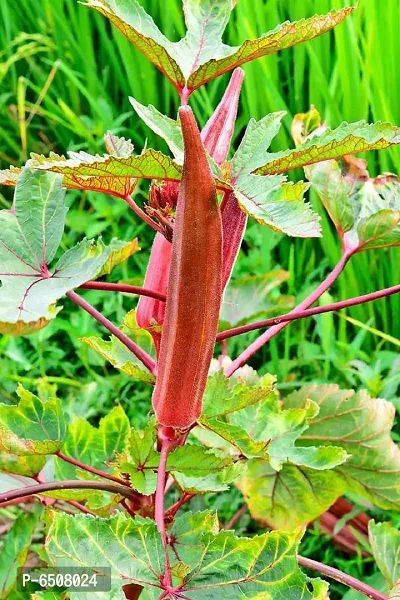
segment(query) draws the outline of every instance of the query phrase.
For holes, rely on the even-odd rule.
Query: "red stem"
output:
[[[170,437],[166,431],[169,428],[160,428],[159,432],[160,450],[160,460],[157,473],[157,485],[155,499],[155,521],[159,530],[164,548],[165,562],[165,569],[163,585],[167,591],[171,588],[172,582],[171,571],[165,525],[164,504],[164,500],[166,480],[166,466],[169,453],[176,445],[176,441]]]
[[[189,493],[184,493],[181,498],[166,511],[165,516],[167,518],[173,518],[182,506],[191,500],[197,494]]]
[[[343,584],[360,592],[366,596],[374,600],[388,600],[388,597],[384,594],[355,578],[339,570],[308,558],[297,556],[297,559],[300,565],[304,567],[318,572]]]
[[[259,321],[235,328],[226,330],[217,334],[216,341],[221,342],[229,338],[258,329],[277,325],[281,323],[288,322],[316,315],[339,310],[373,301],[399,293],[400,293],[400,285],[396,285],[382,290],[326,305],[304,310],[294,314],[290,313],[264,320]]]
[[[124,199],[127,203],[138,216],[149,225],[156,231],[162,233],[160,226],[147,215],[146,212],[141,209],[135,202],[130,194],[129,194],[124,197]]]
[[[80,462],[80,461],[68,456],[64,454],[60,451],[56,452],[56,454],[59,458],[81,469],[89,472],[100,477],[107,479],[116,483],[130,487],[128,483],[122,479],[113,476],[107,473]]]
[[[225,372],[226,376],[230,377],[235,371],[246,363],[248,359],[273,337],[288,325],[286,321],[272,327],[261,335],[229,365]],[[344,253],[336,266],[322,283],[304,300],[294,309],[289,314],[297,316],[300,312],[313,304],[336,280],[342,272],[351,256],[351,253]]]
[[[96,309],[73,291],[71,291],[66,294],[69,298],[72,301],[83,309],[96,319],[97,321],[107,329],[125,345],[144,365],[154,376],[156,373],[156,363],[153,358],[148,355],[139,345],[132,341],[132,340]]]
[[[12,501],[56,490],[73,489],[92,489],[104,491],[122,496],[133,500],[137,500],[137,495],[134,491],[127,487],[105,482],[95,481],[64,480],[66,481],[56,481],[33,485],[13,490],[0,494],[0,507],[4,506]]]
[[[106,282],[90,281],[80,286],[80,289],[85,289],[105,291],[112,291],[117,292],[134,294],[142,296],[146,296],[158,300],[162,302],[166,302],[166,295],[153,290],[141,287],[118,283],[110,283]]]

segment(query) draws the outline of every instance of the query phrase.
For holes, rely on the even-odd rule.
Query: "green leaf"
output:
[[[400,448],[395,444],[390,435],[395,413],[394,405],[382,399],[371,399],[365,390],[356,393],[352,390],[341,390],[335,385],[318,385],[314,384],[303,388],[287,397],[284,402],[284,407],[288,409],[296,409],[304,407],[310,400],[315,402],[320,406],[320,411],[303,434],[297,445],[302,447],[335,445],[346,451],[351,456],[346,462],[335,469],[345,480],[348,488],[363,496],[381,508],[398,510],[400,506],[400,482],[392,475],[400,470]]]
[[[148,126],[151,130],[164,139],[176,159],[179,163],[183,163],[184,147],[181,127],[179,122],[164,115],[156,109],[153,105],[144,106],[131,96],[129,100],[135,111],[138,115]]]
[[[52,155],[48,158],[36,156],[29,163],[31,167],[70,176],[98,178],[102,180],[108,177],[120,179],[142,178],[146,179],[181,180],[182,168],[169,157],[156,150],[149,149],[138,155],[126,157],[92,155],[85,152],[75,153],[69,153],[69,160],[63,156]]]
[[[36,506],[33,512],[28,513],[24,513],[18,516],[11,529],[3,538],[0,567],[0,597],[6,599],[15,586],[18,575],[18,569],[24,566],[32,540],[35,529],[42,514],[42,506]]]
[[[248,458],[260,457],[269,461],[274,470],[280,470],[283,464],[287,462],[320,470],[330,469],[339,464],[343,463],[348,457],[346,452],[342,449],[334,446],[321,448],[317,447],[302,448],[295,445],[300,436],[308,427],[309,422],[318,414],[318,406],[312,402],[305,403],[304,407],[285,410],[281,409],[278,397],[274,389],[268,386],[272,380],[267,377],[263,397],[257,402],[251,402],[241,409],[231,413],[223,420],[217,417],[207,418],[207,407],[205,414],[200,418],[199,423],[233,445],[240,453]]]
[[[254,517],[277,527],[294,527],[315,518],[325,510],[344,492],[352,491],[372,502],[380,508],[398,510],[400,505],[400,485],[393,476],[400,468],[400,448],[391,440],[390,432],[393,422],[395,410],[392,404],[381,399],[371,399],[365,391],[340,390],[336,385],[313,385],[301,389],[285,398],[283,402],[283,412],[287,414],[298,409],[306,410],[312,401],[319,406],[320,412],[308,421],[308,426],[297,439],[293,448],[290,436],[297,431],[288,429],[289,437],[276,438],[279,445],[268,449],[274,460],[280,460],[286,453],[286,442],[290,441],[288,457],[292,464],[284,464],[280,473],[274,473],[272,466],[260,460],[250,461],[247,471],[237,484],[245,496]],[[348,456],[346,461],[332,469],[319,473],[314,471],[318,465],[319,449],[329,449],[322,462],[329,461],[332,446],[345,452]],[[311,448],[314,462],[297,451]],[[294,504],[297,511],[289,511]],[[267,426],[272,426],[271,418]],[[283,439],[284,447],[279,447]]]
[[[387,584],[389,590],[395,587],[400,580],[400,531],[389,523],[375,523],[372,519],[369,523],[369,539],[374,559]]]
[[[246,473],[235,483],[243,494],[253,517],[264,525],[280,529],[292,530],[315,519],[324,512],[346,491],[347,487],[342,478],[333,470],[315,471],[311,469],[286,463],[278,473],[267,462],[257,459],[249,460]]]
[[[174,584],[187,599],[206,600],[217,598],[229,600],[241,600],[267,597],[272,600],[285,597],[294,600],[321,599],[321,585],[318,581],[314,593],[308,588],[308,580],[301,572],[296,561],[299,533],[272,532],[250,538],[236,537],[232,531],[218,532],[218,522],[215,515],[206,512],[193,514],[187,513],[177,518],[168,533],[174,547],[168,546],[168,552]],[[164,549],[154,521],[140,518],[128,519],[122,514],[110,519],[94,519],[79,515],[74,518],[64,514],[52,513],[46,545],[52,561],[59,566],[74,566],[78,561],[83,566],[103,565],[112,567],[112,589],[118,589],[122,584],[137,583],[143,586],[150,600],[157,600],[162,595],[165,564]],[[101,539],[103,543],[94,542]]]
[[[222,370],[208,377],[207,385],[203,400],[203,416],[209,418],[222,417],[251,405],[255,404],[261,401],[275,390],[276,381],[274,377],[266,374],[263,378],[259,378],[253,385],[246,382],[236,382],[231,378],[227,378]]]
[[[66,421],[63,414],[61,401],[55,397],[44,401],[25,389],[20,385],[16,391],[21,401],[15,406],[1,404],[0,419],[0,451],[23,456],[55,454],[62,447],[66,436]]]
[[[180,489],[184,492],[197,494],[216,493],[228,490],[231,483],[235,481],[238,477],[242,476],[245,471],[247,466],[245,461],[238,461],[213,473],[200,476],[185,475],[178,472],[173,472],[173,478]]]
[[[186,444],[184,447],[179,447],[168,456],[167,469],[181,485],[182,489],[189,485],[193,491],[196,486],[200,489],[210,486],[209,492],[215,487],[227,489],[226,482],[232,474],[232,479],[236,477],[239,471],[233,471],[228,473],[227,469],[233,466],[233,459],[225,455],[219,455],[201,446]],[[132,487],[141,493],[147,495],[155,494],[157,479],[157,472],[160,456],[155,447],[157,436],[156,421],[151,421],[142,433],[131,429],[128,445],[118,464],[119,471],[129,475]]]
[[[124,0],[87,0],[86,5],[98,11],[109,19],[128,39],[132,44],[166,75],[180,92],[186,85],[189,93],[203,84],[244,63],[273,53],[318,36],[330,30],[346,18],[354,9],[353,7],[331,12],[327,15],[314,17],[294,23],[286,22],[273,30],[254,40],[247,40],[239,46],[232,47],[223,43],[222,36],[229,20],[233,5],[232,0],[185,0],[183,4],[187,29],[186,37],[175,43],[170,41],[160,31],[153,21],[136,0],[132,0],[128,3]]]
[[[100,272],[96,275],[96,279],[111,273],[116,266],[124,262],[139,250],[138,239],[136,238],[129,242],[124,242],[115,238],[112,239],[109,247],[110,249],[110,254],[108,259],[101,268]]]
[[[46,458],[42,455],[20,456],[6,452],[0,450],[0,472],[8,473],[30,477],[34,477],[38,475],[43,468],[46,462]]]
[[[88,338],[80,338],[80,340],[89,345],[93,350],[97,352],[111,364],[134,379],[153,385],[155,381],[155,377],[143,368],[142,364],[132,352],[113,335],[108,342],[95,336]],[[140,328],[137,324],[135,311],[131,311],[125,316],[122,328],[142,349],[152,356],[155,356],[155,351],[153,339],[151,335],[147,330]]]
[[[288,182],[284,176],[260,177],[251,173],[264,163],[270,143],[279,131],[281,121],[285,113],[280,112],[268,115],[259,121],[251,120],[240,145],[231,162],[231,178],[234,191],[241,208],[260,223],[271,227],[275,230],[297,237],[316,237],[320,236],[319,216],[312,210],[309,204],[305,203],[303,197],[309,186],[302,181],[295,184]]]
[[[270,155],[266,163],[257,167],[254,172],[258,175],[269,175],[282,173],[326,160],[335,159],[350,154],[387,148],[394,144],[400,143],[400,129],[388,123],[378,122],[374,124],[369,124],[363,121],[352,123],[345,122],[334,130],[327,128],[317,135],[312,135],[295,149],[291,149]]]
[[[62,453],[82,463],[106,472],[111,473],[115,470],[114,465],[118,454],[122,453],[130,430],[129,421],[122,407],[118,405],[107,415],[101,419],[98,428],[94,427],[87,421],[81,418],[75,418],[69,426],[66,439],[62,449]],[[62,499],[89,500],[93,509],[102,506],[107,506],[114,501],[110,494],[89,490],[58,490],[47,495]],[[97,479],[95,477],[56,456],[54,456],[55,480],[84,479]]]
[[[55,308],[55,303],[67,292],[84,283],[96,275],[108,259],[110,251],[102,243],[85,240],[61,256],[51,273],[49,267],[58,249],[64,229],[66,212],[65,203],[65,192],[61,186],[61,177],[25,169],[18,180],[15,192],[13,210],[0,210],[0,279],[2,283],[0,290],[0,332],[4,334],[23,334],[38,330],[54,318],[59,309]]]
[[[132,487],[139,492],[145,495],[155,494],[157,478],[156,470],[153,468],[148,468],[148,464],[158,466],[159,460],[159,453],[155,450],[155,445],[157,437],[156,423],[152,420],[142,433],[131,428],[129,439],[123,459],[118,465],[121,472],[128,474]]]
[[[353,159],[346,158],[340,161],[329,161],[316,166],[308,170],[308,176],[313,186],[334,223],[347,248],[358,251],[400,245],[400,180],[397,176],[389,174],[383,175],[376,178],[370,178],[365,168],[360,174],[354,172]]]
[[[220,320],[222,323],[221,329],[237,326],[260,317],[275,314],[277,311],[282,312],[293,307],[293,298],[289,296],[285,296],[279,293],[279,286],[289,279],[289,272],[282,270],[276,270],[270,272],[265,275],[245,276],[231,280],[225,293],[221,307]]]

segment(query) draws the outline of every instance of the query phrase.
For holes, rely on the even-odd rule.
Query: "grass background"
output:
[[[129,95],[174,117],[178,99],[172,86],[101,16],[73,0],[1,0],[0,5],[0,166],[23,163],[31,152],[82,150],[103,153],[103,134],[108,130],[132,138],[139,152],[145,143],[165,151],[165,147],[133,114],[128,99]],[[331,34],[245,66],[246,74],[236,132],[236,144],[250,117],[260,118],[271,111],[287,110],[284,126],[271,147],[276,151],[292,144],[289,133],[292,116],[314,104],[333,127],[345,120],[385,120],[400,124],[400,78],[398,74],[398,46],[400,23],[397,0],[360,0],[356,13]],[[396,403],[400,378],[400,295],[346,311],[345,316],[327,315],[293,324],[254,359],[253,366],[276,373],[283,391],[310,380],[331,381],[354,387],[366,386],[374,396],[382,394]],[[77,311],[66,302],[60,317],[43,331],[25,339],[0,338],[0,379],[4,400],[12,403],[17,380],[32,388],[40,377],[56,383],[69,411],[95,418],[116,401],[122,401],[133,421],[140,422],[141,407],[148,404],[148,391],[112,369],[78,341],[80,335],[103,334],[89,316]],[[276,267],[290,270],[290,279],[281,290],[300,299],[318,283],[339,258],[339,243],[319,201],[311,194],[311,200],[322,219],[324,237],[320,240],[294,240],[250,224],[235,274],[267,272]],[[111,280],[142,281],[152,235],[120,202],[97,194],[69,192],[68,230],[63,243],[67,248],[86,235],[128,239],[138,235],[142,251],[113,273]],[[232,45],[267,31],[286,19],[294,20],[342,7],[347,0],[239,0],[224,38]],[[400,248],[367,253],[354,258],[330,293],[335,301],[398,283]],[[162,2],[140,0],[167,36],[175,41],[185,33],[180,0]],[[227,80],[225,76],[193,94],[192,103],[201,124],[205,122],[222,95]],[[120,295],[85,292],[86,297],[117,323],[137,301]],[[368,155],[371,173],[386,171],[400,173],[400,148]],[[229,349],[235,355],[252,335],[230,342]],[[11,190],[1,190],[0,207],[9,207]],[[316,546],[309,537],[311,552],[325,552],[321,536]],[[357,560],[354,573],[365,568],[363,561]],[[143,202],[145,190],[138,191],[138,200]]]

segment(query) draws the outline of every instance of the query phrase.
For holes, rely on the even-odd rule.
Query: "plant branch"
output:
[[[162,233],[161,227],[152,219],[147,215],[145,211],[139,207],[130,194],[128,194],[123,198],[127,203],[138,216],[149,225],[157,232]]]
[[[172,519],[183,505],[190,501],[197,494],[191,493],[184,493],[178,501],[176,502],[166,511],[165,516],[166,519]]]
[[[105,472],[92,467],[64,454],[60,451],[56,452],[56,454],[60,459],[73,465],[81,469],[89,472],[100,477],[104,478],[119,484],[130,487],[128,483],[122,479],[113,476]]]
[[[137,500],[137,495],[134,491],[127,487],[105,482],[95,481],[64,480],[60,481],[48,482],[16,489],[0,494],[0,507],[4,506],[12,501],[18,500],[39,494],[50,492],[55,490],[76,489],[100,490],[119,495],[133,500]]]
[[[97,320],[102,325],[107,329],[125,345],[144,365],[154,376],[156,373],[156,363],[153,358],[148,355],[141,347],[132,340],[109,320],[96,309],[73,291],[71,291],[66,294],[70,300],[82,308]]]
[[[399,293],[400,293],[400,285],[396,285],[378,291],[330,304],[304,310],[294,314],[292,312],[280,316],[259,321],[220,332],[216,337],[216,341],[220,342],[232,337],[246,333],[254,330],[268,327],[312,316],[335,311],[370,302]]]
[[[258,351],[265,344],[289,324],[287,322],[283,322],[270,328],[260,336],[233,361],[227,368],[225,372],[226,376],[230,377],[235,371],[246,363],[250,357]],[[296,315],[316,302],[319,298],[336,280],[342,272],[351,256],[351,253],[344,252],[341,258],[335,267],[322,283],[304,300],[294,309],[288,314]]]
[[[243,515],[247,512],[248,508],[246,504],[244,504],[232,517],[224,526],[223,529],[229,530],[234,528],[235,525]]]
[[[163,585],[164,585],[166,590],[170,589],[172,582],[170,560],[169,562],[168,546],[165,525],[164,503],[166,480],[166,468],[169,452],[176,446],[176,442],[173,438],[171,439],[168,434],[167,428],[160,427],[158,436],[161,447],[160,450],[160,460],[157,473],[157,485],[155,499],[155,521],[161,536],[164,549],[165,559],[165,569]]]
[[[72,500],[68,500],[67,503],[75,508],[81,512],[85,514],[88,514],[94,516],[98,516],[94,512],[90,510],[80,503]],[[77,513],[72,513],[75,514]]]
[[[304,567],[318,572],[343,584],[360,592],[373,600],[388,600],[388,597],[384,594],[355,578],[339,570],[308,558],[297,556],[297,559],[300,565]]]
[[[100,282],[96,281],[90,281],[80,286],[80,289],[87,289],[105,291],[110,291],[134,294],[148,297],[153,298],[162,302],[166,302],[166,297],[165,295],[153,290],[141,287],[117,283]]]

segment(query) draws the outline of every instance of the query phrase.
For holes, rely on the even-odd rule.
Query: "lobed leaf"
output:
[[[134,379],[153,385],[155,381],[155,377],[150,373],[144,369],[142,364],[132,352],[114,336],[111,336],[110,340],[106,341],[97,337],[93,336],[89,338],[80,338],[80,340],[87,344],[111,364]],[[140,328],[137,324],[135,311],[131,311],[125,316],[122,329],[125,332],[147,352],[152,356],[155,356],[155,350],[153,340],[151,335],[147,330]]]
[[[399,245],[400,241],[400,181],[398,177],[389,173],[373,178],[369,176],[366,162],[349,154],[336,160],[331,160],[305,168],[306,174],[320,198],[334,224],[346,249],[354,252],[374,248]],[[326,125],[321,125],[321,117],[313,106],[308,113],[296,115],[292,127],[292,134],[296,142],[302,144],[323,138],[327,131]],[[367,126],[370,130],[386,127],[399,131],[385,123]],[[400,139],[397,134],[396,144]]]
[[[33,332],[45,326],[58,313],[55,303],[67,292],[95,277],[109,258],[110,252],[102,243],[86,240],[64,253],[55,265],[54,270],[50,271],[49,267],[59,247],[65,224],[66,209],[64,200],[65,192],[61,186],[61,176],[24,169],[17,182],[12,210],[0,210],[0,280],[2,284],[0,291],[0,332],[4,334],[20,335]]]
[[[191,490],[200,489],[210,491],[215,487],[227,489],[227,481],[231,475],[231,480],[237,476],[240,471],[233,469],[228,474],[228,468],[233,467],[233,459],[226,455],[221,455],[197,445],[186,444],[185,446],[179,447],[169,455],[167,463],[167,471],[180,483],[182,490],[189,486]],[[156,449],[157,431],[156,422],[152,420],[142,433],[131,429],[128,443],[124,453],[118,461],[118,470],[129,475],[132,487],[144,495],[151,495],[155,493],[157,480],[157,471],[160,459],[160,454]]]
[[[248,600],[266,596],[272,600],[284,597],[294,600],[308,600],[321,598],[321,587],[318,582],[314,591],[309,590],[308,580],[301,572],[297,564],[296,553],[299,540],[298,532],[292,533],[274,532],[248,538],[235,536],[231,530],[218,533],[218,523],[215,515],[206,512],[197,514],[187,513],[177,518],[169,531],[167,550],[173,577],[173,584],[186,599],[204,600],[212,598]],[[90,568],[94,565],[112,566],[112,589],[117,590],[122,584],[135,583],[142,585],[149,600],[156,600],[162,595],[165,564],[165,554],[161,539],[154,521],[137,517],[133,521],[122,514],[110,519],[95,519],[82,516],[73,517],[52,512],[46,547],[52,561],[59,566],[74,566],[78,561]],[[93,542],[99,539],[103,540],[101,545]]]
[[[387,148],[392,145],[400,143],[400,129],[388,123],[381,123],[369,124],[364,121],[352,123],[345,122],[333,131],[329,128],[324,129],[319,135],[311,136],[295,148],[269,155],[268,161],[263,165],[256,168],[254,172],[258,175],[265,175],[278,174],[324,161],[338,158],[350,154]]]
[[[82,463],[103,471],[110,472],[115,471],[115,461],[119,453],[123,452],[126,440],[130,430],[129,421],[122,407],[118,405],[112,409],[110,413],[101,419],[98,427],[93,427],[87,420],[80,418],[75,418],[68,427],[67,434],[62,450],[64,454]],[[48,494],[49,496],[61,499],[88,500],[88,506],[96,510],[113,504],[116,497],[106,493],[89,490],[59,490]],[[53,458],[54,464],[54,474],[56,480],[80,479],[97,479],[95,477],[56,456]]]
[[[63,446],[66,436],[67,425],[60,400],[54,397],[44,401],[25,389],[20,385],[17,390],[20,401],[16,406],[1,404],[0,419],[0,451],[6,453],[28,458],[37,455],[43,455],[54,454]],[[21,460],[20,470],[30,470],[35,469],[35,461],[28,462]],[[12,457],[6,457],[6,466],[13,463]],[[36,467],[40,465],[40,462],[36,462]],[[28,475],[20,472],[19,474]]]
[[[286,22],[255,40],[247,40],[239,46],[232,47],[223,43],[222,37],[229,20],[233,5],[232,0],[184,0],[183,5],[187,30],[185,37],[178,42],[172,42],[162,34],[152,19],[136,0],[91,0],[87,0],[86,6],[93,8],[108,18],[129,41],[156,66],[160,69],[179,91],[186,90],[188,94],[205,83],[242,64],[273,53],[321,35],[335,27],[354,11],[354,7],[350,7],[321,16],[316,16],[293,23]]]
[[[138,178],[169,180],[181,180],[181,168],[169,157],[156,150],[149,149],[138,155],[123,157],[108,155],[103,156],[97,155],[91,155],[85,152],[71,153],[69,158],[52,154],[49,158],[35,156],[28,165],[34,168],[81,178],[98,178],[101,183],[105,177],[114,180]]]
[[[253,172],[264,163],[271,142],[278,132],[284,113],[280,112],[268,115],[259,121],[251,120],[247,128],[241,143],[230,164],[232,186],[242,210],[254,218],[260,223],[267,225],[278,231],[297,237],[320,237],[319,217],[304,200],[303,196],[310,186],[302,182],[294,184],[287,182],[285,177],[276,175],[265,177],[254,176]]]

